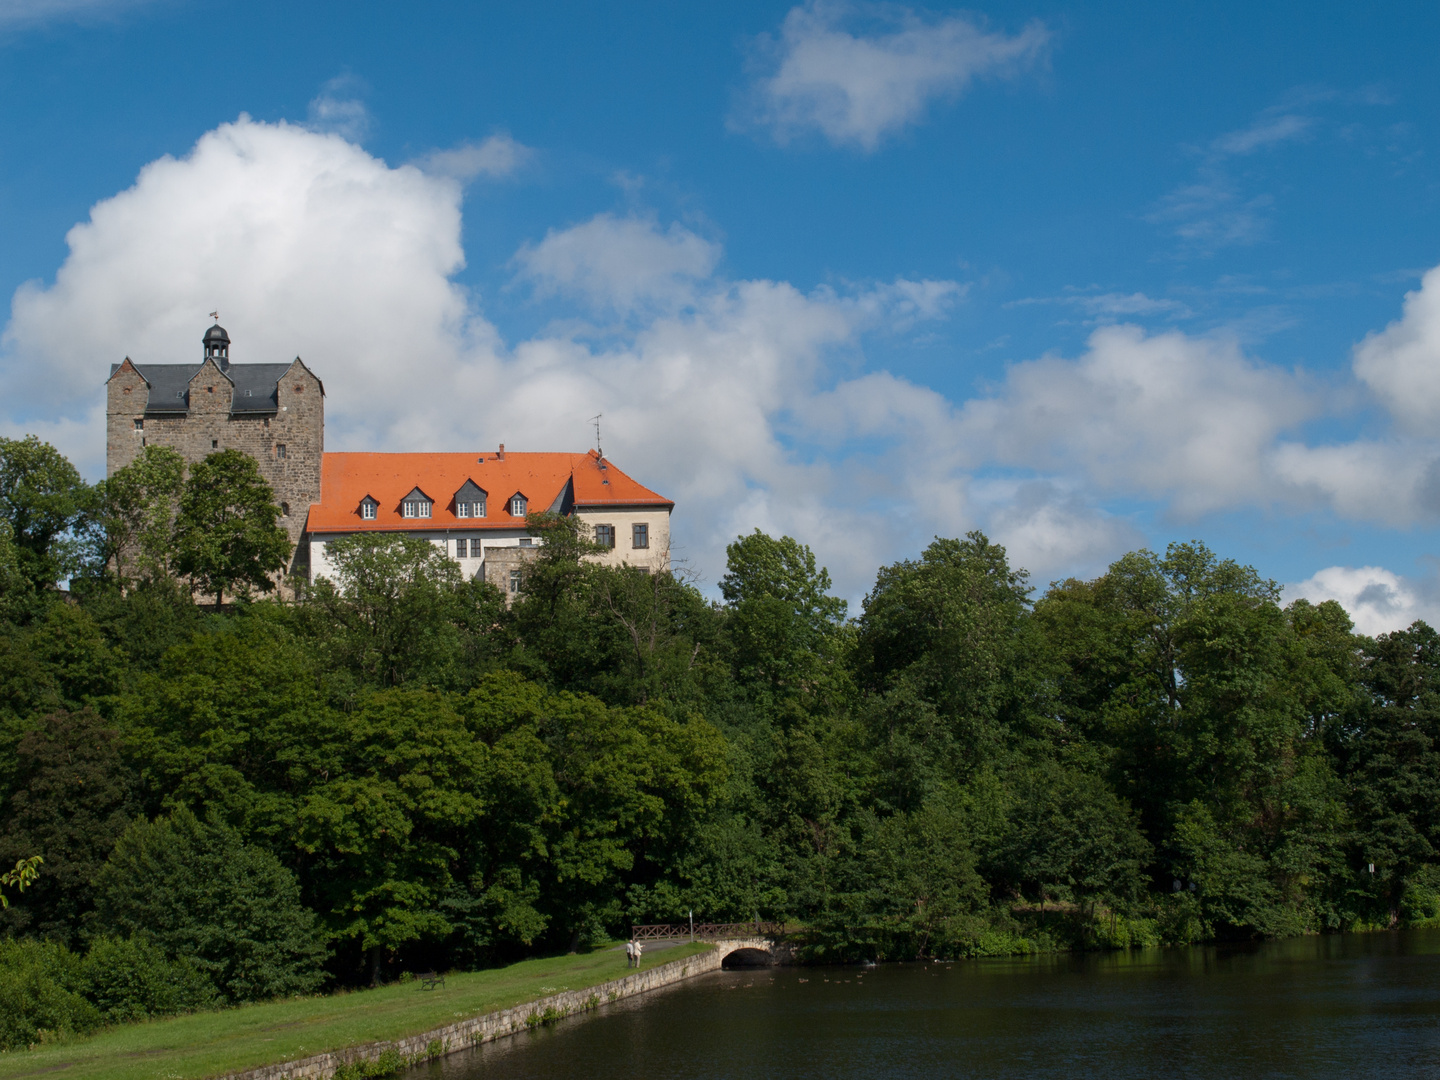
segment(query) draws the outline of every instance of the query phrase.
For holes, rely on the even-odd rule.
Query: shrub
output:
[[[191,959],[184,957],[170,961],[158,946],[144,938],[101,937],[95,941],[79,967],[81,991],[109,1023],[120,1023],[214,1007],[220,1003],[217,991]]]
[[[79,958],[61,945],[31,941],[0,941],[0,1050],[20,1049],[53,1038],[89,1032],[99,1027],[103,1021],[100,1011],[77,991],[81,980]]]
[[[167,818],[133,824],[120,839],[98,879],[100,924],[111,932],[127,936],[143,934],[151,938],[171,961],[187,957],[228,1001],[246,1002],[316,990],[324,977],[321,967],[326,954],[313,913],[301,904],[296,879],[271,853],[244,843],[235,830],[219,822],[202,822],[183,807]]]

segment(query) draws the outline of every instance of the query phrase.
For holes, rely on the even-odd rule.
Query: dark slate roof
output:
[[[225,372],[233,384],[231,412],[235,414],[260,414],[277,412],[277,385],[292,365],[286,364],[230,364]],[[137,364],[133,365],[150,386],[146,414],[188,413],[188,390],[190,382],[203,365],[199,364]],[[112,377],[121,365],[111,366]]]
[[[230,364],[226,372],[235,385],[232,403],[232,413],[265,413],[274,412],[278,409],[277,388],[279,382],[291,367],[290,363],[277,364]]]
[[[486,497],[486,492],[475,484],[473,479],[468,479],[455,494],[454,498],[455,502],[468,502],[483,501]]]

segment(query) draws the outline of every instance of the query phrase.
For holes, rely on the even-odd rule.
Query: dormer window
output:
[[[517,493],[510,498],[509,507],[509,511],[512,517],[525,517],[527,512],[527,498],[521,494]]]
[[[433,500],[417,487],[402,500],[402,517],[408,519],[429,519],[432,515]]]
[[[454,497],[455,514],[457,518],[482,518],[486,516],[486,492],[480,488],[471,480],[467,479],[466,483],[457,491]]]
[[[378,503],[374,499],[367,496],[360,505],[360,515],[363,520],[375,520],[377,515]]]

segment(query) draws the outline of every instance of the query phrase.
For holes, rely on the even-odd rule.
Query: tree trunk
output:
[[[581,938],[581,929],[578,927],[573,930],[569,946],[569,954],[577,954]]]
[[[370,987],[374,988],[379,986],[380,969],[383,951],[381,946],[377,945],[370,950]]]

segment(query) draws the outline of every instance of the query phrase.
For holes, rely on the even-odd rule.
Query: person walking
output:
[[[625,949],[627,960],[627,969],[634,967],[635,957],[635,941],[632,939],[626,942]]]
[[[641,961],[643,950],[643,944],[637,940],[634,943],[634,963],[636,968],[639,969],[641,965]]]

